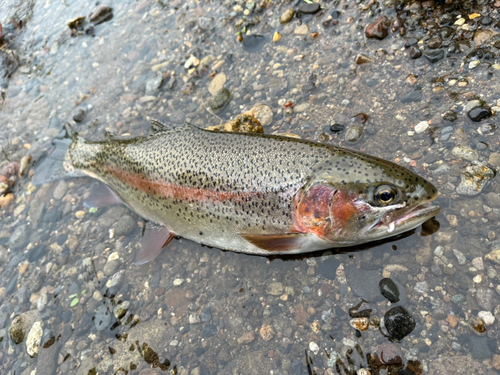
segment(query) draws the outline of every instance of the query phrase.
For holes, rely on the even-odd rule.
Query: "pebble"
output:
[[[418,48],[414,46],[411,46],[409,50],[409,55],[411,59],[417,59],[421,57],[422,55],[422,51]]]
[[[275,333],[275,332],[272,326],[264,324],[260,329],[259,331],[260,335],[264,341],[269,341],[274,337]]]
[[[82,109],[78,109],[76,113],[73,116],[73,120],[78,123],[82,122],[85,116],[85,111]]]
[[[261,51],[266,43],[268,42],[268,38],[261,35],[255,35],[251,34],[253,35],[246,35],[244,39],[243,40],[242,46],[244,50],[248,51],[253,53]]]
[[[258,120],[262,126],[266,126],[270,125],[273,121],[273,112],[271,108],[267,105],[263,104],[259,104],[254,107],[249,111],[244,114],[248,114],[252,116]]]
[[[301,25],[297,27],[294,31],[294,34],[299,35],[308,35],[309,33],[309,26],[306,24],[301,24]]]
[[[484,270],[484,266],[482,257],[479,257],[472,259],[471,263],[478,271],[482,271]]]
[[[245,345],[250,343],[254,341],[255,337],[255,333],[252,331],[251,331],[244,334],[237,339],[238,344],[241,345]]]
[[[200,316],[197,314],[190,314],[188,320],[189,320],[189,324],[197,324],[201,322]]]
[[[321,9],[321,7],[319,3],[311,3],[301,2],[298,8],[298,12],[306,14],[314,14],[320,11]]]
[[[96,25],[107,21],[112,19],[113,17],[112,10],[113,9],[105,5],[100,5],[93,11],[89,18],[91,22],[95,24]]]
[[[409,314],[407,310],[400,306],[397,306],[387,311],[384,317],[384,324],[388,332],[391,339],[397,340],[401,340],[408,335],[415,329],[416,323],[413,317]]]
[[[4,209],[10,205],[14,199],[14,195],[12,193],[8,193],[8,194],[0,196],[0,208]]]
[[[426,59],[431,63],[435,63],[442,59],[444,56],[444,51],[439,49],[435,49],[437,50],[429,50],[424,52],[423,54]]]
[[[290,9],[288,9],[280,16],[279,20],[281,24],[285,24],[291,21],[294,15],[294,10]]]
[[[486,326],[489,326],[495,323],[495,318],[493,314],[489,311],[481,311],[478,313],[478,317],[481,318]]]
[[[107,287],[110,288],[117,286],[122,283],[123,277],[123,272],[121,271],[122,272],[117,272],[110,278],[106,284]]]
[[[11,235],[8,244],[9,242],[9,247],[14,250],[15,250],[19,249],[23,247],[29,242],[29,238],[31,233],[29,226],[27,224],[17,225],[16,227]]]
[[[115,236],[119,237],[122,236],[127,236],[133,233],[137,227],[137,223],[136,221],[132,216],[128,215],[123,215],[119,217],[114,229]]]
[[[399,290],[397,286],[394,282],[394,281],[389,278],[383,278],[385,279],[380,280],[379,285],[380,291],[382,295],[388,299],[391,303],[395,303],[399,301],[400,300],[399,295],[400,295]]]
[[[366,27],[365,34],[367,38],[384,39],[388,35],[388,31],[391,23],[386,15],[381,16],[375,21]]]
[[[490,311],[493,309],[493,290],[487,287],[482,286],[477,288],[476,296],[476,300],[479,306],[485,310]]]
[[[214,324],[206,324],[204,328],[201,336],[204,338],[208,338],[213,336],[217,334],[218,330],[217,326]]]
[[[364,54],[358,54],[357,56],[356,54],[355,63],[358,65],[363,65],[361,64],[371,63],[374,61],[373,58],[370,57]]]
[[[41,340],[43,333],[43,321],[36,321],[33,325],[28,334],[26,342],[26,350],[29,356],[33,358],[37,356],[40,345]]]
[[[309,350],[310,350],[316,355],[317,355],[319,351],[319,347],[317,343],[313,342],[310,342],[309,345]]]
[[[500,247],[498,248],[493,250],[485,256],[485,259],[493,262],[497,264],[500,264]]]
[[[86,213],[85,212],[85,211],[80,210],[75,212],[75,216],[77,219],[81,219],[84,218]]]
[[[179,286],[183,284],[184,283],[184,279],[180,278],[178,278],[174,280],[173,283],[174,286]]]
[[[482,121],[481,120],[492,116],[493,113],[492,113],[491,109],[484,107],[476,107],[467,112],[468,117],[473,121],[476,122]]]
[[[466,262],[467,261],[465,256],[459,250],[453,249],[453,252],[457,259],[459,265],[464,265]]]
[[[106,276],[110,276],[113,275],[119,266],[120,265],[120,261],[116,260],[111,260],[113,261],[107,261],[103,268],[103,271]]]
[[[23,342],[26,336],[33,326],[35,322],[39,320],[40,315],[37,310],[30,310],[14,317],[9,327],[9,336],[14,344],[18,345]]]
[[[489,183],[496,175],[496,171],[489,166],[481,163],[477,161],[474,161],[462,169],[460,177],[461,177],[461,181],[458,187],[456,188],[456,192],[461,195],[472,196],[479,194]]]
[[[102,301],[103,297],[102,293],[98,290],[95,290],[93,294],[93,298],[94,300],[99,302]]]
[[[231,96],[231,95],[228,89],[224,88],[222,88],[212,97],[209,103],[211,109],[216,113],[222,110],[229,101]]]
[[[271,282],[266,289],[266,292],[271,295],[277,296],[282,294],[284,289],[283,286],[281,282]]]
[[[488,337],[481,337],[474,335],[472,335],[469,340],[469,349],[472,355],[472,357],[478,360],[491,358],[491,351],[488,345]]]
[[[377,301],[382,299],[379,288],[379,283],[381,279],[377,271],[373,270],[358,269],[354,266],[350,266],[345,268],[345,273],[349,281],[349,285],[352,289],[355,295],[365,299],[370,302]]]
[[[210,321],[212,317],[211,310],[209,306],[206,306],[202,311],[200,314],[201,321],[204,322],[208,322]]]
[[[146,82],[146,87],[145,91],[147,95],[152,95],[158,92],[162,85],[164,80],[163,75],[161,72],[157,72],[156,76]]]
[[[294,106],[293,111],[296,113],[300,113],[305,111],[309,109],[310,105],[309,103],[301,103],[301,104]]]
[[[417,124],[414,129],[416,131],[414,132],[418,134],[422,133],[429,128],[429,123],[426,121],[422,121]]]
[[[44,310],[47,305],[48,301],[48,297],[47,293],[43,293],[39,298],[37,302],[37,310],[41,312]]]
[[[123,302],[119,304],[114,307],[113,312],[114,316],[118,319],[120,319],[126,314],[129,309],[130,305],[130,302],[128,301],[123,301]]]
[[[226,82],[226,75],[222,73],[220,73],[216,75],[215,76],[210,83],[208,90],[209,90],[210,94],[214,95],[218,94],[216,93],[221,90]]]
[[[345,135],[345,139],[347,142],[354,143],[358,142],[362,137],[364,131],[362,126],[358,125],[351,125],[347,130]]]
[[[99,331],[101,331],[105,329],[110,325],[111,321],[111,313],[105,305],[101,305],[97,308],[94,321],[96,329]]]
[[[399,366],[403,364],[403,358],[405,358],[403,353],[399,347],[391,343],[383,343],[377,350],[375,360],[379,362],[384,365],[395,366]]]
[[[361,317],[359,318],[354,318],[349,321],[349,324],[354,328],[361,331],[365,331],[368,330],[369,326],[369,318],[365,317]]]

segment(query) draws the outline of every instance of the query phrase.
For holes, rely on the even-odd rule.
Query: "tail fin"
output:
[[[34,176],[32,180],[32,184],[37,185],[41,185],[47,183],[56,181],[67,178],[86,176],[83,172],[75,169],[70,165],[68,151],[71,144],[79,139],[78,135],[69,128],[69,126],[65,126],[65,135],[61,138],[57,138],[52,141],[56,148],[53,151],[37,168]]]

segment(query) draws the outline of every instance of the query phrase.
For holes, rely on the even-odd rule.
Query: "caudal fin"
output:
[[[66,133],[63,138],[57,138],[52,141],[56,148],[53,151],[36,169],[35,174],[32,180],[32,184],[39,185],[56,181],[67,178],[85,176],[85,174],[75,169],[70,165],[68,155],[69,147],[73,141],[77,141],[77,134],[72,132],[69,127],[65,127]]]

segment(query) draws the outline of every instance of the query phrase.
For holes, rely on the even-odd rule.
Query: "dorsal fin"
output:
[[[151,123],[151,131],[153,134],[165,132],[170,131],[185,131],[194,129],[199,130],[204,130],[186,121],[180,126],[174,126],[165,124],[158,120],[152,118]]]

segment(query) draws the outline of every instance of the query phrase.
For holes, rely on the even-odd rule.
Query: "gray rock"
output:
[[[488,345],[488,338],[485,336],[481,337],[476,335],[471,335],[469,341],[469,349],[472,354],[473,358],[478,359],[486,359],[491,357],[491,351]]]
[[[383,299],[379,289],[379,283],[382,278],[377,271],[371,270],[358,269],[354,266],[350,266],[345,269],[345,273],[349,280],[349,284],[353,291],[356,295],[367,300],[371,302],[378,301]]]
[[[229,102],[231,95],[228,89],[224,88],[222,88],[212,98],[209,103],[211,109],[215,112],[221,111],[226,105]]]
[[[496,175],[496,171],[489,167],[489,166],[476,161],[471,163],[462,169],[461,174],[461,181],[459,185],[456,189],[456,192],[461,195],[472,196],[479,194],[489,183]]]
[[[485,310],[488,311],[492,311],[493,307],[493,290],[489,288],[482,286],[477,288],[476,296],[476,300],[479,306]]]
[[[94,319],[95,326],[98,331],[101,331],[105,329],[110,325],[112,313],[110,312],[106,306],[102,305],[100,305],[97,309],[96,311],[95,320]]]
[[[201,321],[204,322],[209,322],[212,318],[211,310],[209,306],[206,306],[202,311],[200,315]]]
[[[121,206],[114,206],[112,207],[111,207],[99,217],[97,221],[98,225],[102,228],[108,228],[110,227],[121,217],[129,214],[130,210],[125,207]]]
[[[126,236],[134,232],[134,231],[137,227],[137,223],[135,219],[129,215],[124,215],[119,218],[117,223],[115,227],[115,236]]]
[[[24,341],[28,333],[31,329],[34,323],[40,319],[40,313],[36,310],[30,310],[14,317],[9,327],[9,336],[14,343],[14,344],[18,345]]]
[[[31,232],[30,228],[27,224],[24,224],[17,226],[14,230],[9,240],[9,247],[14,250],[24,247],[29,241],[29,237]]]
[[[163,76],[162,72],[158,72],[156,76],[148,81],[146,83],[146,94],[151,95],[157,93],[161,87],[163,83]]]
[[[203,30],[210,30],[214,28],[215,26],[214,18],[213,17],[209,17],[204,16],[200,17],[197,20],[199,28]]]

